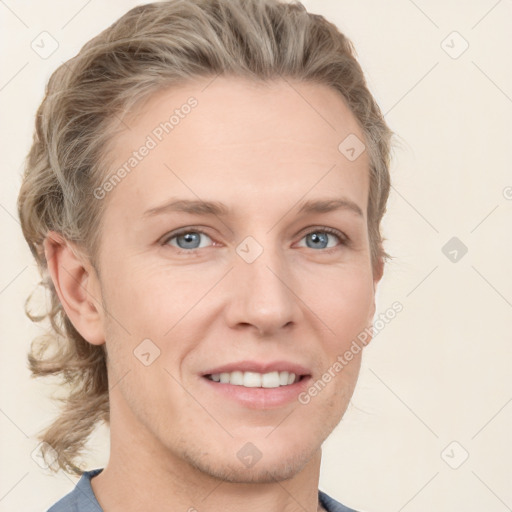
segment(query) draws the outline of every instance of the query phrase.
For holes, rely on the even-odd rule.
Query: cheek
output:
[[[371,323],[374,300],[374,292],[372,276],[366,267],[351,266],[344,268],[330,269],[329,272],[319,273],[315,279],[308,278],[304,283],[303,289],[304,301],[329,329],[330,334],[334,334],[338,343],[350,340]]]
[[[209,294],[209,290],[225,272],[225,267],[210,265],[201,269],[183,266],[176,268],[159,264],[144,266],[127,258],[115,264],[110,262],[106,294],[108,299],[109,312],[130,334],[133,343],[148,337],[165,345],[175,327],[180,330],[194,318],[200,324],[201,320],[229,305],[229,293],[240,296],[240,291],[232,287],[233,283],[222,283],[232,291],[223,295],[224,303],[215,300],[216,293]],[[316,329],[325,330],[325,342],[332,340],[332,350],[336,350],[353,339],[370,324],[374,299],[373,281],[370,267],[364,263],[341,266],[303,265],[294,266],[292,261],[289,267],[288,279],[294,292],[289,298],[304,312],[304,320]],[[201,314],[199,319],[194,315],[199,309]]]
[[[169,330],[179,317],[183,315],[183,310],[193,299],[196,294],[197,286],[197,278],[190,274],[163,268],[140,268],[127,261],[111,267],[112,271],[109,274],[107,295],[110,311],[130,333],[145,337],[156,336],[160,338]]]

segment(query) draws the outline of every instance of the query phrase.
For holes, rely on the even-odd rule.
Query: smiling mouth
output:
[[[270,372],[264,374],[256,372],[250,372],[235,371],[229,372],[209,374],[204,375],[205,379],[222,384],[228,384],[250,388],[275,388],[289,386],[294,384],[308,377],[307,375],[297,375],[291,372],[285,371],[280,372],[276,371]]]

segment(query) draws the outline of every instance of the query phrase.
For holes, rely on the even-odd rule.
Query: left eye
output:
[[[318,249],[326,249],[334,247],[338,244],[336,243],[342,241],[340,236],[336,233],[329,230],[316,230],[309,233],[304,236],[301,240],[306,240],[306,247],[311,248]],[[329,237],[332,238],[330,243]],[[333,238],[335,242],[332,242]]]

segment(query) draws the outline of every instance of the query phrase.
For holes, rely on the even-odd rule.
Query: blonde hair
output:
[[[277,0],[173,0],[137,6],[83,46],[79,53],[55,71],[47,84],[45,97],[37,112],[33,142],[27,158],[18,204],[23,233],[40,269],[43,284],[51,298],[51,305],[45,315],[33,316],[26,307],[28,316],[34,321],[49,319],[51,326],[48,334],[33,341],[28,359],[32,376],[60,375],[68,386],[61,413],[39,438],[58,454],[57,466],[70,473],[81,474],[77,461],[91,433],[100,421],[109,422],[109,400],[105,347],[89,344],[77,331],[63,310],[48,272],[42,244],[49,231],[55,231],[86,250],[95,268],[104,201],[100,201],[92,194],[108,173],[108,144],[115,135],[114,123],[122,123],[123,116],[157,91],[195,78],[222,75],[268,80],[282,77],[328,85],[340,93],[362,127],[370,160],[370,181],[367,213],[372,266],[391,257],[383,250],[380,222],[385,212],[390,187],[389,164],[391,132],[367,86],[350,41],[322,16],[308,13],[301,3],[283,3]]]

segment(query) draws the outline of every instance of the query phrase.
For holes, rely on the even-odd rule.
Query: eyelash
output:
[[[349,245],[349,241],[348,237],[336,229],[324,226],[318,226],[306,232],[302,235],[300,240],[313,233],[325,233],[336,236],[339,239],[340,243],[334,247],[319,250],[318,252],[329,254],[339,249],[340,246],[345,245],[345,246]],[[198,228],[194,228],[194,226],[191,226],[169,234],[161,241],[161,246],[169,246],[169,242],[173,239],[188,233],[197,233],[205,235],[210,238],[212,238],[204,231]],[[202,248],[188,249],[181,249],[175,246],[170,246],[179,254],[184,254],[195,255]]]

